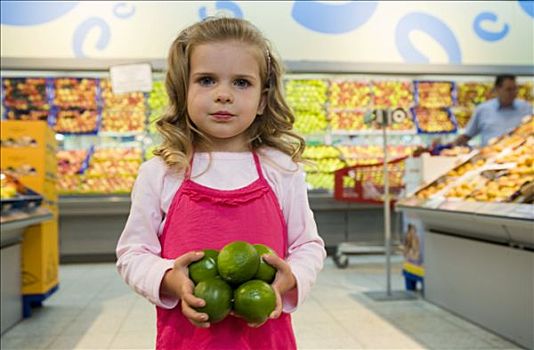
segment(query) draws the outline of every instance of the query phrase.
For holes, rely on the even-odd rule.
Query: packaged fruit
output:
[[[387,80],[383,81],[371,81],[372,101],[374,108],[392,108],[401,107],[408,108],[412,106],[413,102],[413,90],[412,83],[409,81],[402,81]]]
[[[416,104],[421,107],[430,108],[436,108],[449,107],[454,104],[453,94],[454,88],[454,83],[446,81],[415,81],[414,85]]]
[[[329,103],[329,107],[333,109],[345,109],[366,108],[371,102],[371,88],[369,82],[365,81],[358,81],[348,80],[342,81],[334,80],[330,82],[330,87],[329,91],[330,95]]]
[[[98,106],[97,99],[98,79],[84,78],[56,78],[54,81],[54,99],[53,104],[61,109],[73,109],[96,110]]]
[[[50,109],[49,96],[47,85],[48,83],[46,78],[6,78],[2,80],[3,89],[5,97],[3,102],[5,107],[17,110],[22,110],[26,111],[31,110],[39,110],[46,111]]]

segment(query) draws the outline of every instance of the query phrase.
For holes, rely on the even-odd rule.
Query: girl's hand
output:
[[[296,280],[292,272],[289,264],[275,254],[266,254],[262,255],[262,259],[277,270],[275,279],[271,285],[276,295],[276,307],[265,322],[258,324],[248,324],[252,327],[259,327],[269,319],[276,319],[282,314],[282,295],[296,287]]]
[[[163,278],[161,289],[161,293],[174,297],[180,298],[181,302],[181,307],[183,315],[193,324],[198,327],[205,328],[209,328],[208,315],[205,313],[199,313],[194,308],[202,307],[206,304],[203,299],[195,297],[193,293],[194,287],[193,281],[189,279],[188,268],[189,264],[202,258],[204,254],[201,250],[200,252],[189,252],[179,257],[175,260],[173,268],[167,271]]]

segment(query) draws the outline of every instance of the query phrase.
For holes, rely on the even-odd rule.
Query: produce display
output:
[[[48,121],[50,111],[46,110],[41,110],[34,109],[30,110],[6,110],[6,120],[20,120],[41,121]]]
[[[450,133],[456,131],[456,122],[450,110],[446,108],[426,108],[418,106],[411,109],[413,117],[416,122],[416,125],[419,130],[425,133]]]
[[[388,81],[373,81],[371,85],[372,99],[372,103],[375,108],[392,108],[401,107],[408,108],[412,106],[413,102],[413,89],[411,81],[398,81],[390,80]]]
[[[82,78],[56,78],[54,81],[54,95],[53,104],[61,109],[88,109],[97,110],[98,79]]]
[[[457,93],[458,105],[466,107],[473,107],[487,100],[492,98],[493,94],[493,82],[487,82],[483,83],[481,82],[461,82],[457,84]]]
[[[58,153],[58,171],[60,175],[57,186],[58,192],[63,195],[68,194],[117,194],[130,192],[134,182],[140,165],[142,161],[141,150],[133,148],[104,148],[93,151],[78,150]]]
[[[531,81],[522,84],[518,84],[518,98],[528,101],[533,104],[534,100],[534,83]]]
[[[416,99],[416,104],[421,107],[436,109],[434,108],[451,107],[454,103],[453,95],[454,87],[454,83],[442,81],[415,81],[414,84],[415,84],[414,88],[416,93],[415,97]]]
[[[148,106],[150,110],[149,123],[149,127],[148,129],[150,133],[155,133],[156,129],[154,124],[156,120],[160,118],[168,104],[168,97],[165,89],[165,85],[163,81],[153,81],[153,88],[148,97]]]
[[[534,197],[525,195],[525,188],[531,189],[534,182],[534,116],[530,116],[515,130],[509,134],[501,137],[488,146],[482,149],[470,159],[452,170],[415,194],[417,198],[423,200],[439,197],[470,202],[515,202],[532,203]]]
[[[371,87],[368,81],[337,81],[335,80],[330,83],[330,87],[329,91],[330,95],[329,102],[331,109],[345,109],[366,108],[371,102]]]
[[[381,127],[377,122],[365,123],[365,116],[366,112],[362,110],[341,110],[337,111],[330,111],[329,116],[330,125],[332,131],[380,131]],[[411,118],[406,118],[400,123],[393,123],[386,128],[389,130],[404,130],[402,131],[414,130],[415,126]]]
[[[135,92],[120,94],[113,94],[110,80],[105,79],[100,82],[102,99],[103,101],[102,124],[101,130],[107,132],[142,132],[145,128],[146,113],[145,102],[145,95],[141,92]]]
[[[0,213],[3,215],[9,214],[12,210],[32,210],[38,207],[42,203],[43,197],[25,186],[19,181],[17,177],[2,170],[0,173]]]
[[[276,273],[276,269],[266,263],[260,256],[267,254],[277,254],[269,247],[262,244],[252,244],[242,241],[234,241],[227,244],[219,251],[211,249],[205,249],[203,259],[189,264],[189,276],[194,283],[194,295],[207,303],[203,307],[195,308],[199,312],[208,314],[208,323],[217,323],[226,318],[232,309],[237,316],[243,318],[248,324],[259,324],[265,322],[276,306],[276,296],[271,285]]]
[[[47,87],[47,82],[46,78],[9,78],[5,79],[2,79],[3,85],[3,90],[5,95],[4,104],[7,108],[19,110],[50,110],[50,105],[48,100]]]
[[[328,125],[325,107],[327,99],[328,84],[325,80],[313,79],[307,80],[290,80],[286,82],[285,87],[286,98],[289,105],[295,113],[295,120],[294,129],[303,134],[311,134],[325,131]]]
[[[472,115],[473,115],[474,109],[473,107],[467,107],[459,106],[457,107],[452,107],[451,111],[455,118],[458,126],[460,128],[465,128],[467,125]]]
[[[70,110],[61,110],[57,112],[55,124],[53,128],[58,133],[72,133],[76,134],[91,133],[96,133],[98,129],[99,118],[98,111],[94,110],[82,110],[72,109]]]

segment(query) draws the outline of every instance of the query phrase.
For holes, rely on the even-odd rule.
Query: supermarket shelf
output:
[[[104,215],[104,216],[128,214],[130,207],[130,195],[85,195],[83,196],[61,196],[59,200],[59,206],[60,216],[85,216]]]
[[[325,61],[300,61],[286,60],[284,62],[288,72],[293,73],[318,73],[341,74],[347,73],[370,74],[433,74],[444,75],[451,74],[484,75],[492,76],[499,74],[534,75],[534,66],[530,65],[469,65],[439,64],[415,64],[393,63],[364,63]],[[65,70],[79,71],[86,76],[88,71],[106,71],[99,74],[107,74],[110,67],[114,65],[141,63],[149,63],[154,71],[166,71],[166,59],[108,59],[86,58],[60,58],[40,59],[13,57],[0,57],[2,70],[25,71],[37,70],[54,71],[59,75],[63,75]],[[28,72],[24,72],[24,76],[28,76]],[[3,77],[5,72],[2,72]]]
[[[46,208],[39,208],[32,212],[15,212],[9,215],[3,216],[1,218],[1,246],[4,247],[13,243],[21,241],[21,235],[25,228],[32,225],[51,219],[53,216]]]
[[[357,129],[353,131],[331,131],[332,136],[380,136],[384,133],[380,130],[364,130],[358,131]],[[388,136],[413,136],[418,134],[416,129],[412,130],[388,130],[387,133]]]
[[[501,203],[463,202],[444,201],[434,208],[402,204],[397,204],[396,209],[414,214],[423,220],[428,230],[456,236],[516,247],[534,249],[534,213],[533,206],[529,204]]]

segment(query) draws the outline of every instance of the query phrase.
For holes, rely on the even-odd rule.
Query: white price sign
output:
[[[139,64],[119,65],[110,67],[110,72],[112,88],[113,93],[118,94],[141,91],[142,92],[150,92],[152,89],[152,76],[151,65],[147,63]]]

